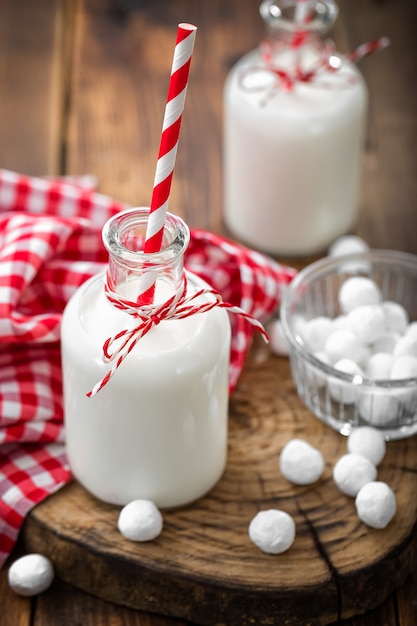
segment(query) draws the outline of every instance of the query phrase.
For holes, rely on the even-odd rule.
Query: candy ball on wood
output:
[[[285,478],[294,484],[303,485],[311,484],[317,481],[323,473],[325,465],[324,459],[322,453],[309,443],[301,439],[296,438],[289,441],[282,449],[279,460],[280,471]]]
[[[379,529],[384,529],[391,521],[395,515],[396,511],[396,498],[394,492],[386,483],[379,481],[375,481],[365,484],[359,491],[355,500],[355,504],[358,516],[361,521],[372,528]]]
[[[266,553],[273,554],[280,554],[288,550],[294,542],[296,531],[294,519],[289,514],[284,511],[276,509],[269,509],[267,510],[259,511],[251,521],[249,525],[248,533],[251,540],[259,549]]]
[[[119,515],[118,522],[118,526],[119,530],[123,536],[133,541],[144,542],[153,540],[161,533],[163,526],[163,518],[160,511],[152,501],[144,499],[138,499],[132,501],[123,507]]]
[[[39,594],[49,588],[54,578],[54,569],[51,561],[46,557],[37,553],[32,553],[21,557],[15,561],[10,567],[8,573],[8,580],[10,588],[17,594],[22,596],[29,597]]]

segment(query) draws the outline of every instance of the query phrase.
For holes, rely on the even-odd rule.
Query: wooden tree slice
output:
[[[331,478],[334,462],[346,451],[346,439],[316,419],[303,405],[295,391],[288,360],[272,357],[263,349],[254,350],[231,401],[228,466],[222,479],[206,497],[180,510],[164,512],[164,530],[154,542],[142,544],[125,540],[117,530],[118,507],[101,503],[74,482],[36,507],[26,520],[23,531],[27,550],[43,552],[53,560],[57,574],[64,581],[107,600],[134,608],[187,619],[207,626],[292,625],[321,625],[364,612],[382,602],[406,577],[415,565],[417,549],[417,437],[389,443],[386,456],[379,468],[378,479],[387,482],[397,494],[397,515],[385,530],[372,530],[358,520],[353,499],[341,494]],[[248,538],[248,525],[257,511],[268,508],[281,508],[294,516],[297,532],[295,542],[288,552],[280,555],[265,555]],[[325,474],[315,485],[306,487],[294,486],[280,475],[278,460],[283,445],[294,437],[304,438],[322,451],[326,461]]]

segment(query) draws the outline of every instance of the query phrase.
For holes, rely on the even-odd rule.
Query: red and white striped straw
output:
[[[169,198],[178,145],[180,129],[184,107],[190,67],[197,27],[187,23],[178,24],[177,38],[174,53],[169,86],[155,176],[149,216],[145,238],[144,251],[148,253],[157,252],[161,249],[166,214],[168,208]]]
[[[294,20],[297,25],[307,22],[310,15],[310,0],[296,0],[295,9]]]
[[[360,45],[353,51],[345,55],[345,58],[354,63],[359,61],[367,56],[385,48],[390,45],[390,41],[388,37],[383,37],[364,43]]]

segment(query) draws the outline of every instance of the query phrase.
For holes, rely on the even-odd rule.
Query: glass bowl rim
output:
[[[342,265],[354,262],[376,261],[381,262],[394,262],[398,265],[405,265],[415,270],[417,276],[417,255],[402,251],[383,249],[373,249],[363,252],[345,254],[331,257],[327,256],[310,263],[296,274],[289,285],[284,290],[280,307],[280,317],[284,334],[292,349],[317,369],[332,377],[357,386],[377,390],[399,389],[403,390],[417,386],[417,377],[412,377],[400,379],[372,379],[362,375],[345,373],[325,363],[316,357],[301,344],[296,339],[291,329],[289,321],[291,316],[290,307],[293,294],[307,280],[320,275],[324,272],[328,275]],[[364,272],[352,272],[352,276],[362,276]]]

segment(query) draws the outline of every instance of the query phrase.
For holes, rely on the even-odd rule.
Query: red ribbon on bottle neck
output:
[[[164,303],[144,305],[120,298],[110,287],[107,275],[104,288],[108,301],[118,309],[127,313],[140,321],[133,328],[121,330],[115,335],[107,339],[103,345],[103,362],[115,362],[107,373],[86,395],[91,398],[106,385],[126,357],[133,349],[142,337],[163,320],[182,319],[198,313],[204,313],[216,307],[224,308],[230,313],[241,315],[261,333],[265,341],[269,342],[269,337],[262,324],[250,314],[239,307],[223,301],[222,296],[213,288],[203,288],[188,295],[187,290],[188,281],[185,272],[180,289]],[[197,300],[202,296],[211,298],[202,302]]]
[[[241,74],[241,85],[247,75],[267,71],[277,79],[274,85],[263,87],[256,86],[253,90],[257,91],[265,89],[272,91],[282,87],[287,91],[292,90],[297,83],[311,83],[326,72],[335,73],[341,69],[345,60],[355,63],[372,54],[387,47],[391,43],[387,37],[383,37],[361,44],[356,49],[340,58],[337,64],[331,62],[336,55],[334,42],[330,40],[325,42],[317,64],[305,71],[297,62],[292,72],[275,65],[273,44],[268,40],[262,41],[260,45],[261,56],[266,66],[255,66],[246,68]],[[299,30],[294,36],[289,47],[295,50],[300,49],[304,46],[307,38],[307,32]],[[243,87],[248,90],[252,88]]]

